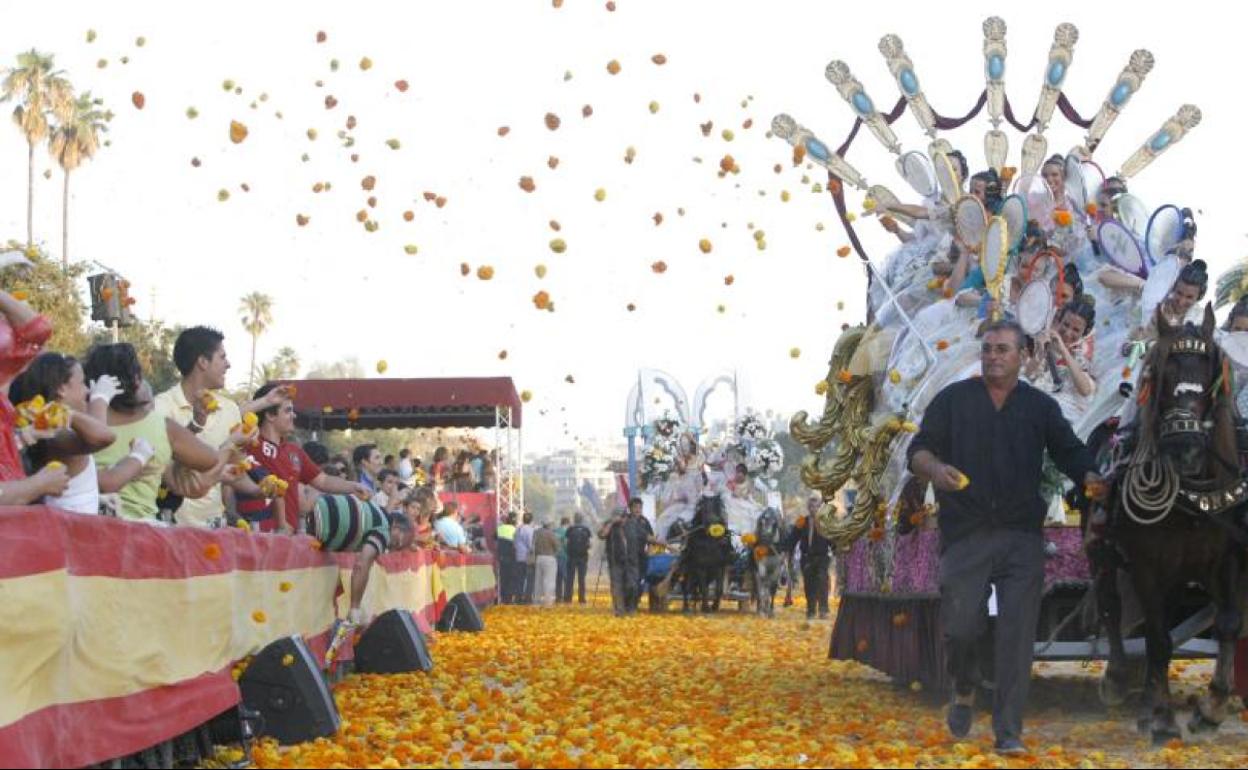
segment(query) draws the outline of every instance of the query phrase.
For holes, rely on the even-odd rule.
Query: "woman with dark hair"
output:
[[[435,451],[432,461],[430,471],[430,479],[435,491],[442,491],[445,487],[449,478],[450,470],[448,466],[449,450],[444,446],[439,446]]]
[[[452,487],[455,492],[473,492],[475,485],[473,479],[472,469],[470,463],[470,456],[467,451],[461,450],[456,456],[453,469],[452,480]]]
[[[414,537],[410,546],[410,550],[432,549],[436,545],[434,528],[432,522],[432,505],[428,504],[432,495],[427,488],[421,487],[409,491],[403,501],[403,512],[414,524]]]
[[[1206,263],[1202,260],[1195,260],[1183,265],[1173,286],[1158,308],[1171,325],[1179,325],[1189,320],[1196,321],[1192,316],[1199,302],[1204,298],[1208,288],[1209,280]],[[1147,327],[1151,332],[1149,339],[1156,339],[1156,314],[1152,318],[1146,319]]]
[[[57,353],[42,353],[12,385],[10,395],[18,404],[40,396],[46,403],[59,402],[69,409],[69,425],[54,435],[31,446],[26,454],[34,466],[41,467],[54,460],[66,466],[70,477],[68,486],[62,494],[44,499],[45,504],[75,513],[98,514],[100,510],[100,493],[115,493],[139,475],[152,452],[151,446],[142,438],[132,439],[130,453],[108,468],[98,472],[93,452],[108,448],[115,440],[115,434],[107,425],[108,402],[121,388],[116,378],[105,375],[87,385],[82,365],[75,358]]]
[[[1063,268],[1062,280],[1059,281],[1055,294],[1059,308],[1063,307],[1084,295],[1084,284],[1078,268],[1073,264],[1066,264]]]
[[[143,371],[134,347],[128,343],[97,345],[89,351],[84,367],[86,377],[94,381],[109,375],[116,379],[119,387],[108,403],[106,422],[118,439],[112,445],[95,453],[95,460],[99,465],[111,468],[129,456],[143,463],[142,471],[120,489],[120,517],[138,520],[155,521],[158,515],[157,499],[162,479],[175,461],[188,470],[208,474],[207,481],[219,481],[235,449],[245,438],[237,432],[220,448],[213,448],[202,442],[184,426],[155,412],[151,389],[143,378]],[[130,448],[136,439],[143,439],[150,445],[151,453],[145,457],[136,457]]]
[[[1248,293],[1234,303],[1228,316],[1216,338],[1218,343],[1227,354],[1232,366],[1232,381],[1235,393],[1236,407],[1241,417],[1248,416],[1248,332]]]
[[[1248,331],[1248,293],[1244,296],[1239,298],[1232,307],[1231,311],[1223,325],[1222,330],[1228,332],[1243,332]]]
[[[1096,313],[1091,297],[1081,296],[1069,303],[1060,310],[1051,329],[1036,335],[1036,352],[1028,363],[1026,375],[1033,386],[1053,394],[1068,421],[1074,423],[1085,414],[1096,391],[1096,382],[1090,373],[1092,357],[1087,345],[1095,328]],[[1054,381],[1048,362],[1052,358],[1060,382]]]
[[[974,174],[971,178],[969,186],[969,194],[981,201],[990,217],[999,213],[1003,199],[1001,178],[994,168]]]

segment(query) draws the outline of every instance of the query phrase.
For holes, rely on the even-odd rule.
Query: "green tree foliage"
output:
[[[300,366],[300,360],[297,352],[292,347],[282,347],[273,358],[259,366],[255,376],[255,381],[260,384],[273,381],[293,379],[297,378]]]
[[[549,516],[554,512],[555,496],[555,491],[553,487],[547,484],[538,475],[526,474],[524,478],[524,500],[526,508],[534,514],[535,519],[539,520],[544,516]]]
[[[78,355],[83,354],[92,340],[86,321],[88,314],[84,299],[86,265],[78,263],[63,271],[48,255],[36,247],[28,249],[10,240],[8,249],[17,249],[25,252],[34,267],[11,267],[0,272],[0,287],[11,293],[18,291],[25,292],[29,304],[36,310],[47,317],[54,327],[54,333],[46,349]]]

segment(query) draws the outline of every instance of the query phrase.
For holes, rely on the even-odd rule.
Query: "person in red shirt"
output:
[[[367,500],[368,491],[362,484],[326,474],[292,438],[295,431],[295,413],[293,402],[286,397],[277,405],[259,412],[259,441],[249,449],[252,459],[261,467],[288,483],[283,506],[270,506],[266,499],[239,496],[238,514],[262,531],[298,532],[303,527],[299,513],[300,485],[307,484],[326,494],[353,494]],[[254,399],[262,399],[279,386],[269,382],[256,391]],[[281,509],[283,521],[278,521],[274,513],[274,507]]]
[[[52,326],[47,319],[5,291],[0,290],[0,505],[24,505],[48,495],[60,495],[66,487],[70,478],[64,465],[46,466],[31,478],[26,478],[16,438],[16,412],[8,396],[10,384],[39,354],[52,333]]]

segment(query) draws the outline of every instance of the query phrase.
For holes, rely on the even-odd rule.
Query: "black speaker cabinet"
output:
[[[374,620],[354,649],[355,670],[360,673],[390,674],[417,671],[430,672],[433,667],[433,660],[428,650],[424,636],[416,625],[410,612],[396,609],[385,612]]]
[[[444,608],[437,622],[437,629],[442,632],[455,631],[480,632],[484,630],[484,621],[479,611],[467,593],[459,593],[452,598]]]
[[[271,643],[256,656],[239,680],[243,703],[262,714],[265,735],[271,736],[283,744],[292,744],[334,735],[340,727],[340,716],[316,660],[300,637],[292,636]]]

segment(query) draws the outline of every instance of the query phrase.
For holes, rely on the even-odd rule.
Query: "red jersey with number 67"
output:
[[[287,482],[288,486],[285,496],[285,511],[287,523],[296,531],[299,517],[300,484],[309,484],[321,474],[321,469],[297,443],[285,442],[279,445],[262,438],[258,444],[250,448],[251,457],[263,468]],[[277,529],[277,523],[272,516],[262,516],[269,507],[264,498],[253,498],[239,495],[238,512],[246,518],[258,522],[261,531],[272,531]]]

